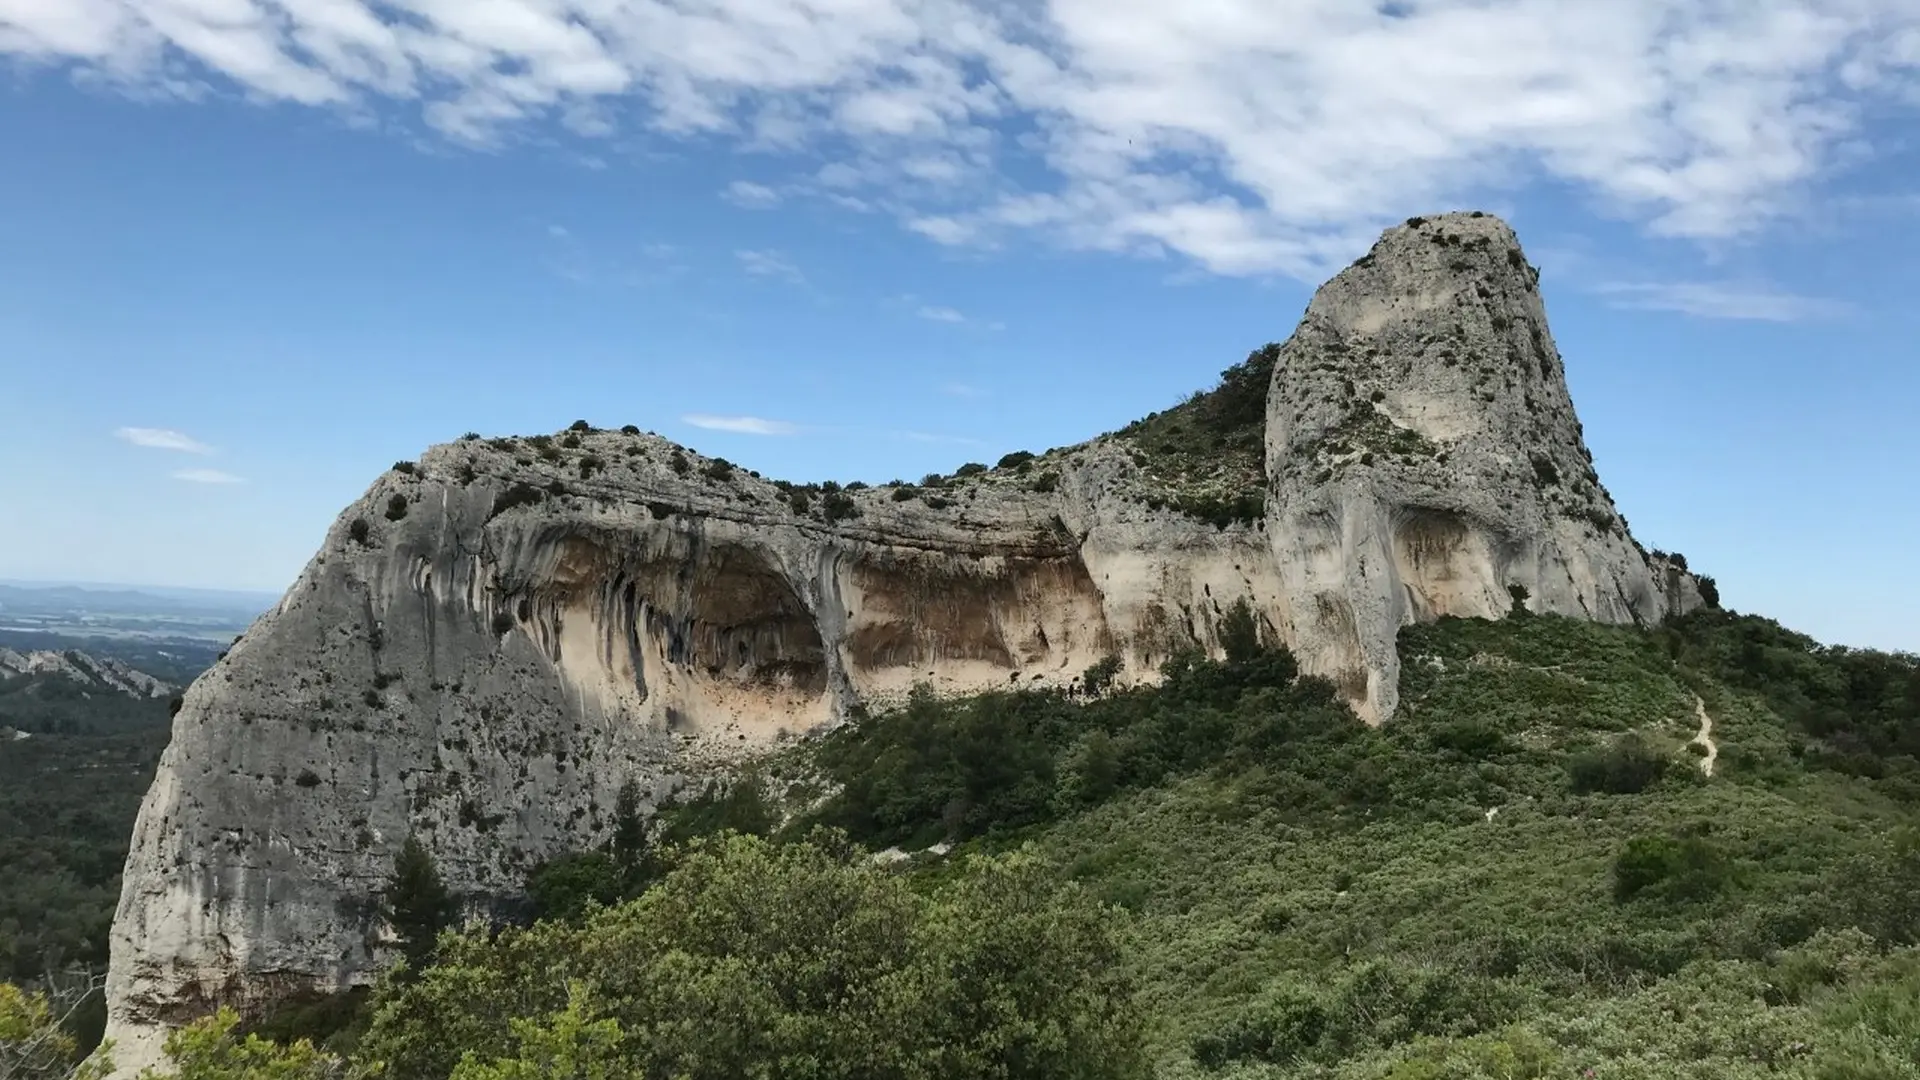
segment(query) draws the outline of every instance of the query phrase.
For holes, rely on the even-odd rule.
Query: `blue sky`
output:
[[[1535,262],[1598,469],[1645,544],[1684,551],[1731,603],[1841,643],[1920,649],[1914,425],[1920,202],[1920,10],[1903,0],[1349,2],[874,0],[0,0],[0,460],[7,462],[0,576],[281,590],[313,551],[334,515],[389,464],[463,432],[519,433],[631,422],[777,477],[881,481],[1076,441],[1173,402],[1261,344],[1289,334],[1315,284],[1365,249],[1381,226],[1413,214],[1477,206],[1509,217]]]

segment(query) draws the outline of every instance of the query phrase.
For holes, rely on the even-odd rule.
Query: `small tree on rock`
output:
[[[417,838],[410,836],[396,859],[394,878],[383,896],[387,917],[400,941],[409,971],[417,974],[431,957],[440,931],[450,925],[456,912],[456,906],[444,883],[430,854]]]

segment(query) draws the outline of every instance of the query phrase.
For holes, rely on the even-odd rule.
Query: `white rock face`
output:
[[[41,674],[56,675],[87,686],[96,686],[137,697],[162,697],[172,694],[176,687],[138,670],[115,658],[99,658],[83,652],[41,650],[23,653],[0,647],[0,677]]]
[[[302,987],[341,988],[375,972],[386,940],[373,903],[408,835],[422,835],[450,883],[475,911],[510,909],[538,861],[604,839],[619,787],[635,777],[656,801],[689,775],[842,719],[855,704],[885,704],[923,681],[949,692],[1066,683],[1107,654],[1122,653],[1136,679],[1181,646],[1214,647],[1218,614],[1240,597],[1268,607],[1280,589],[1262,535],[1250,526],[1220,530],[1129,497],[1130,462],[1113,447],[1085,448],[1057,492],[1035,493],[1011,477],[989,477],[941,511],[869,490],[852,495],[862,514],[834,525],[794,514],[772,485],[737,472],[723,482],[703,477],[713,463],[650,436],[593,432],[558,463],[475,440],[432,449],[413,473],[390,472],[343,515],[286,597],[189,689],[136,827],[112,939],[110,1034],[125,1073],[153,1060],[164,1030],[225,1002],[245,1007]],[[562,484],[572,493],[493,513],[514,483]],[[587,454],[605,464],[588,480],[578,474]]]
[[[1527,608],[1614,623],[1652,623],[1701,603],[1691,578],[1664,564],[1657,578],[1593,470],[1537,288],[1538,279],[1508,225],[1491,216],[1458,213],[1423,219],[1389,230],[1368,254],[1319,290],[1276,368],[1268,415],[1268,533],[1284,585],[1284,631],[1308,671],[1330,676],[1376,721],[1391,715],[1397,703],[1396,634],[1402,625],[1443,615],[1501,618],[1514,603],[1512,589],[1524,589]]]
[[[1274,374],[1267,425],[1267,523],[1216,527],[1146,502],[1150,481],[1125,441],[1112,437],[1049,454],[1028,473],[999,472],[938,493],[950,506],[894,500],[886,489],[847,493],[860,514],[833,522],[794,512],[774,486],[650,436],[597,431],[553,440],[468,440],[431,449],[416,466],[387,473],[341,517],[287,596],[189,689],[134,834],[112,940],[108,1031],[125,1074],[154,1059],[162,1032],[224,1002],[246,1007],[304,988],[339,988],[371,979],[388,945],[375,900],[406,837],[418,834],[472,911],[510,911],[538,861],[605,839],[618,788],[632,777],[657,801],[688,777],[901,696],[919,681],[950,692],[1069,681],[1106,654],[1122,655],[1128,679],[1145,679],[1178,648],[1216,649],[1220,616],[1242,598],[1317,671],[1337,677],[1373,718],[1392,712],[1396,629],[1415,617],[1505,613],[1510,583],[1529,588],[1534,609],[1649,622],[1698,600],[1677,568],[1657,582],[1592,477],[1531,279],[1504,224],[1454,215],[1426,226],[1485,244],[1436,245],[1417,230],[1399,230],[1319,293]],[[1340,445],[1377,437],[1434,453],[1403,461]]]

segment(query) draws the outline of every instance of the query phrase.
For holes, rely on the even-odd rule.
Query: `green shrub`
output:
[[[416,463],[409,461],[398,461],[393,466],[393,471],[401,473],[405,475],[415,475],[417,471]]]
[[[610,853],[596,851],[565,854],[541,863],[529,877],[526,890],[538,918],[577,919],[593,904],[608,906],[628,898],[628,886],[625,873]]]
[[[955,472],[956,477],[969,477],[983,474],[989,471],[987,465],[977,462],[971,462],[961,465]]]
[[[388,500],[385,511],[386,518],[391,521],[398,521],[403,519],[408,515],[409,505],[407,498],[403,495],[395,494]]]
[[[1001,457],[995,467],[999,469],[1011,469],[1030,462],[1036,459],[1036,455],[1030,452],[1022,450],[1009,453]]]
[[[890,494],[891,501],[898,502],[910,501],[920,496],[919,489],[911,485],[898,485],[893,488]]]
[[[1080,681],[1084,692],[1091,696],[1099,696],[1107,692],[1123,669],[1123,658],[1116,654],[1109,654],[1085,670]]]
[[[1568,769],[1572,790],[1577,793],[1639,794],[1655,784],[1666,772],[1670,763],[1667,757],[1648,745],[1638,735],[1626,735],[1604,749],[1580,752],[1569,761]]]
[[[568,428],[569,432],[578,433],[590,433],[593,429],[591,425],[585,420],[576,420]]]
[[[1720,892],[1732,882],[1732,872],[1723,855],[1704,836],[1647,835],[1631,838],[1617,858],[1614,867],[1614,897],[1621,902],[1646,897],[1683,902],[1704,900]]]
[[[824,495],[821,501],[821,508],[826,521],[830,523],[860,517],[860,510],[856,502],[848,495],[841,491],[833,491]]]
[[[417,1080],[500,1080],[540,1076],[667,1077],[701,1080],[786,1076],[935,1078],[1072,1077],[1078,1080],[1143,1080],[1148,1074],[1142,1021],[1123,960],[1116,920],[1081,891],[1062,887],[1040,859],[1022,855],[967,860],[945,883],[920,891],[834,836],[781,845],[732,834],[677,853],[671,871],[641,897],[573,924],[552,921],[527,930],[449,934],[437,965],[409,986],[382,984],[363,1048],[393,1076]]]
[[[538,488],[521,481],[516,481],[496,496],[489,517],[496,517],[509,510],[522,506],[535,505],[544,500],[545,496]]]
[[[243,1036],[251,1035],[282,1046],[291,1046],[303,1040],[335,1054],[350,1051],[370,1020],[367,1008],[372,988],[362,986],[330,993],[311,991],[298,993],[275,1002],[254,1019],[242,1023],[236,1032]],[[200,1080],[227,1080],[224,1076],[208,1076]]]
[[[1037,493],[1051,493],[1057,491],[1061,478],[1059,472],[1052,470],[1048,470],[1035,477],[1030,486],[1031,490]]]
[[[1295,1064],[1316,1048],[1329,1025],[1329,1013],[1317,997],[1306,992],[1289,990],[1271,997],[1212,1031],[1193,1039],[1190,1050],[1195,1061],[1203,1067],[1215,1071],[1234,1064],[1259,1063],[1286,1066]]]
[[[349,525],[348,534],[351,541],[364,546],[369,543],[371,528],[368,522],[363,518],[356,517]]]

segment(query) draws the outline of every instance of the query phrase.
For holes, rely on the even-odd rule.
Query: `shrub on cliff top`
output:
[[[525,482],[516,481],[505,490],[497,494],[489,516],[497,516],[515,507],[539,504],[546,496],[537,488]]]

